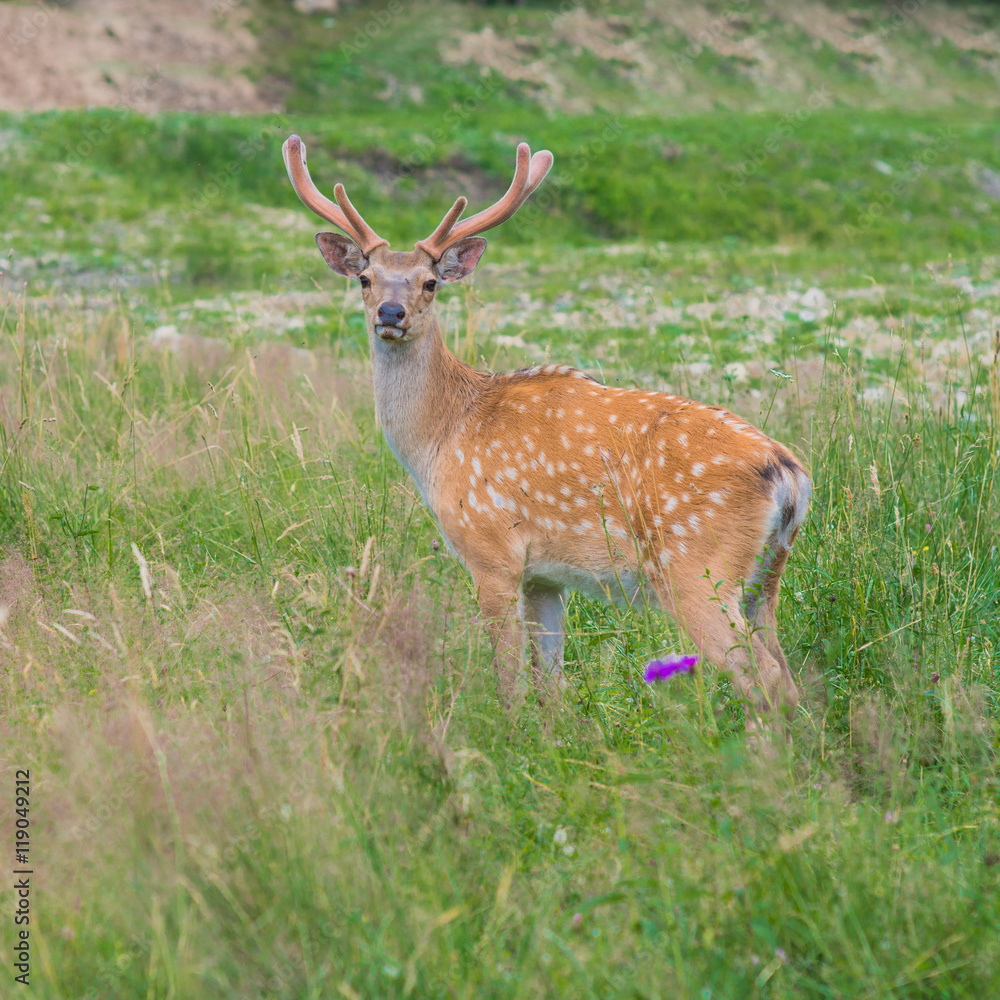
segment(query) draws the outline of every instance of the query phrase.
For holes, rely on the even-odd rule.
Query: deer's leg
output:
[[[726,581],[716,588],[704,577],[681,586],[669,580],[652,580],[662,603],[688,633],[706,661],[730,674],[748,706],[747,728],[755,729],[756,715],[782,704],[794,707],[798,701],[798,693],[786,666],[779,662],[765,643],[763,637],[744,616],[739,587]]]
[[[795,705],[798,700],[796,686],[777,634],[776,613],[780,587],[780,579],[789,555],[789,549],[776,544],[767,546],[758,561],[755,573],[744,587],[743,601],[745,617],[779,665],[782,673],[781,687],[784,703]]]
[[[524,619],[524,602],[520,592],[520,578],[493,573],[474,574],[479,606],[495,649],[495,662],[498,673],[501,696],[508,709],[513,710],[523,701],[527,688],[525,656],[526,634]]]
[[[536,686],[543,687],[552,682],[560,686],[565,684],[562,671],[565,635],[564,621],[565,613],[565,592],[563,588],[536,581],[526,581],[524,586],[525,616],[530,639],[533,671]]]

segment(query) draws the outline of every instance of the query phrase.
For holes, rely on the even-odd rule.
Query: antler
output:
[[[322,195],[311,178],[306,165],[306,148],[299,136],[292,134],[282,146],[282,154],[293,188],[304,204],[322,218],[338,227],[357,242],[366,256],[377,246],[387,245],[388,241],[378,236],[363,219],[349,200],[343,185],[339,183],[333,188],[337,205]]]
[[[448,246],[466,237],[484,232],[497,226],[511,217],[520,207],[541,182],[553,164],[553,154],[547,150],[540,150],[531,157],[528,143],[518,144],[514,178],[506,194],[492,206],[461,222],[457,222],[468,202],[464,197],[458,198],[434,232],[427,238],[418,242],[416,246],[424,250],[436,260],[440,258]]]

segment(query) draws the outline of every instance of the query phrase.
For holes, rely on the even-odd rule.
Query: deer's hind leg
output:
[[[767,648],[781,667],[784,688],[794,690],[795,684],[777,633],[776,610],[779,597],[780,580],[791,550],[773,536],[757,558],[753,573],[743,586],[743,613],[751,629],[762,638]]]
[[[716,585],[719,575],[710,573],[711,579],[704,576],[683,582],[661,577],[650,580],[664,607],[687,632],[705,660],[717,668],[729,673],[748,706],[748,729],[755,728],[755,714],[769,711],[780,704],[794,708],[800,697],[782,654],[779,659],[765,641],[762,633],[744,616],[744,605],[738,584],[724,578]]]

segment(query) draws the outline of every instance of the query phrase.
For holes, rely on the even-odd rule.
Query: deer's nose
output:
[[[397,326],[401,324],[405,316],[405,309],[403,305],[397,302],[388,301],[381,304],[378,309],[378,321],[380,325],[392,325]]]

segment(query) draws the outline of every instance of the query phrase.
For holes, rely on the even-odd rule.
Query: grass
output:
[[[32,769],[32,988],[37,997],[388,997],[981,998],[1000,994],[1000,630],[997,217],[981,171],[997,159],[996,131],[976,105],[868,111],[871,83],[823,48],[814,63],[838,84],[837,100],[785,133],[789,107],[768,91],[755,97],[708,51],[688,62],[723,109],[668,118],[647,107],[555,115],[535,93],[493,77],[476,115],[444,117],[481,84],[466,67],[401,65],[393,94],[372,106],[364,64],[316,41],[323,20],[284,21],[277,6],[256,12],[271,31],[263,73],[286,76],[286,115],[227,118],[92,111],[0,116],[1,235],[14,251],[0,274],[0,749],[5,771]],[[504,187],[515,137],[552,146],[558,165],[546,198],[496,234],[474,284],[446,290],[438,304],[448,344],[467,361],[500,368],[560,359],[619,383],[668,388],[732,407],[806,458],[817,488],[787,572],[778,628],[805,700],[773,758],[748,750],[732,685],[708,670],[652,688],[641,680],[647,660],[689,643],[656,613],[570,601],[566,699],[510,719],[500,710],[490,650],[469,583],[374,425],[359,293],[324,268],[310,241],[316,225],[288,192],[276,148],[292,128],[305,136],[320,183],[342,178],[370,220],[401,245],[428,231],[461,187],[479,204]],[[529,33],[501,12],[461,7],[459,28]],[[559,47],[570,83],[596,71],[592,57]],[[324,114],[332,78],[362,116]],[[683,52],[683,41],[649,24],[649,51]],[[433,32],[418,3],[389,32]],[[950,78],[975,95],[983,72],[968,64]],[[337,15],[347,38],[368,9]],[[420,83],[427,120],[417,121],[410,84]],[[625,104],[630,94],[619,75],[607,92]],[[528,4],[516,14],[533,24],[547,13]],[[770,24],[792,52],[803,40]]]
[[[800,252],[822,250],[844,267],[855,264],[862,245],[869,263],[922,265],[939,247],[977,262],[993,253],[1000,237],[996,202],[982,191],[982,172],[999,155],[996,128],[973,108],[907,114],[818,105],[800,121],[786,113],[679,118],[588,116],[545,119],[536,111],[499,109],[485,132],[474,115],[451,128],[430,129],[431,123],[392,108],[374,112],[362,122],[288,114],[227,118],[174,114],[148,118],[118,109],[1,116],[0,195],[6,207],[3,242],[17,251],[9,265],[15,276],[72,285],[101,278],[123,288],[165,280],[179,288],[277,288],[301,285],[305,273],[319,273],[304,235],[317,223],[300,212],[280,169],[279,146],[292,130],[304,135],[319,184],[341,178],[372,223],[399,247],[432,230],[459,187],[480,203],[500,194],[508,180],[513,143],[521,136],[554,149],[557,167],[546,189],[495,237],[506,250],[539,245],[547,257],[564,244],[585,246],[597,236],[657,243],[722,244],[744,252],[780,244]],[[678,153],[663,154],[668,139]]]
[[[809,392],[774,377],[728,387],[745,412],[811,457],[818,497],[787,574],[780,629],[808,696],[787,752],[768,762],[747,753],[729,683],[708,673],[654,692],[640,681],[645,660],[681,641],[656,615],[628,615],[576,598],[571,605],[570,694],[556,712],[529,707],[515,725],[499,714],[490,658],[468,583],[375,430],[355,351],[316,346],[308,355],[273,337],[248,348],[244,324],[234,317],[220,345],[189,339],[176,352],[152,345],[128,303],[92,309],[14,298],[2,323],[3,470],[0,478],[7,760],[35,774],[36,990],[43,996],[518,996],[527,995],[981,997],[995,991],[998,962],[997,707],[996,380],[990,369],[952,367],[946,397],[937,399],[911,340],[892,359],[896,398],[859,393],[860,360],[833,343],[837,316],[825,323],[822,380]],[[459,345],[488,350],[469,298]],[[716,368],[693,387],[718,398],[727,386]],[[952,291],[937,301],[943,320],[961,322]]]
[[[665,2],[652,7],[641,0],[619,0],[611,11],[603,0],[527,1],[515,12],[463,1],[393,0],[382,5],[345,5],[336,16],[294,17],[283,4],[259,0],[254,14],[263,49],[256,77],[296,115],[349,116],[363,122],[385,105],[428,120],[473,105],[482,120],[493,121],[499,111],[540,112],[548,118],[574,113],[666,118],[721,110],[741,112],[788,111],[805,104],[817,88],[829,88],[845,106],[915,111],[966,103],[983,108],[996,107],[994,32],[998,13],[989,5],[964,5],[929,26],[926,4],[892,8],[881,4],[823,4],[804,9],[794,4],[755,5],[744,0],[690,5]],[[959,34],[944,38],[940,23],[950,22]],[[979,40],[971,48],[960,36]]]

